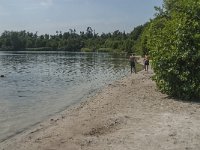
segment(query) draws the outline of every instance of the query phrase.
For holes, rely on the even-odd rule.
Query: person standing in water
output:
[[[129,58],[131,69],[131,74],[133,73],[133,69],[136,74],[136,57],[132,54]]]

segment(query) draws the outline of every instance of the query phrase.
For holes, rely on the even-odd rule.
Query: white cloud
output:
[[[24,3],[25,7],[22,9],[27,10],[32,10],[30,11],[40,9],[47,8],[51,7],[54,3],[52,2],[55,0],[33,0],[29,1],[28,5],[26,0],[26,3]]]
[[[41,5],[45,7],[49,7],[53,5],[53,0],[41,0],[40,2],[40,6]]]

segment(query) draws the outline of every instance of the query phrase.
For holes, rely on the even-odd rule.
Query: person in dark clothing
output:
[[[144,65],[145,71],[147,71],[148,73],[149,61],[149,57],[146,55],[145,54],[144,61]]]
[[[133,73],[133,69],[136,74],[136,57],[132,54],[129,58],[131,69],[131,73]]]

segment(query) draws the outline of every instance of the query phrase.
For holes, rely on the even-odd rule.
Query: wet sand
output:
[[[186,102],[170,98],[166,95],[159,92],[156,88],[155,82],[150,79],[153,73],[150,69],[149,73],[142,71],[136,74],[130,74],[126,77],[120,80],[108,85],[102,90],[95,95],[83,101],[79,104],[73,106],[59,114],[58,114],[31,128],[1,143],[0,144],[0,149],[5,150],[130,150],[200,150],[200,103],[190,102]]]

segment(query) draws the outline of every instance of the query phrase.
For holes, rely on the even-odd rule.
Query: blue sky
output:
[[[86,31],[86,27],[90,27],[100,34],[104,32],[105,33],[112,32],[118,30],[128,32],[132,31],[134,27],[143,24],[149,20],[149,19],[154,17],[154,6],[162,6],[162,0],[0,0],[0,33],[6,30],[11,31],[18,31],[25,30],[30,32],[34,32],[38,31],[38,34],[54,34],[58,31],[66,32],[70,29],[76,29],[77,33],[80,31]]]

